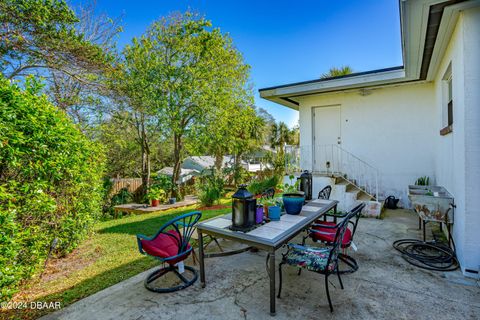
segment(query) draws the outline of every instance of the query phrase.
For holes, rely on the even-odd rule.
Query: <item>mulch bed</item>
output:
[[[215,206],[206,207],[206,206],[198,208],[197,210],[214,210],[221,209],[230,208],[230,206],[224,205],[213,205]]]

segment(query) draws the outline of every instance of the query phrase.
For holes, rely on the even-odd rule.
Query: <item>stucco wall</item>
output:
[[[421,84],[415,84],[373,89],[369,95],[363,96],[357,91],[316,96],[308,96],[301,99],[300,104],[300,143],[303,149],[311,149],[312,141],[312,108],[337,104],[341,106],[341,124],[342,148],[350,152],[378,169],[380,174],[380,194],[401,197],[404,204],[408,204],[406,193],[408,184],[413,184],[418,177],[428,175],[434,180],[434,160],[436,121],[432,115],[435,111],[434,84],[427,83]]]
[[[461,13],[454,32],[435,79],[436,103],[436,123],[437,131],[436,140],[436,163],[435,170],[439,185],[445,186],[455,197],[456,206],[453,233],[459,259],[461,263],[463,272],[467,269],[476,270],[480,269],[480,234],[478,230],[480,226],[480,95],[480,31],[480,8],[467,10]],[[442,128],[442,106],[444,102],[442,91],[442,79],[450,63],[452,70],[452,79],[454,112],[453,132],[441,137],[437,130]]]

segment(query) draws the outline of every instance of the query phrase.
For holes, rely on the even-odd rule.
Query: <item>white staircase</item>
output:
[[[346,212],[352,208],[361,201],[367,205],[361,213],[365,216],[378,217],[382,209],[382,203],[377,201],[379,189],[378,182],[378,170],[371,165],[360,159],[337,145],[317,145],[315,146],[303,146],[299,147],[289,146],[286,147],[287,162],[286,167],[289,173],[302,170],[309,170],[313,175],[313,194],[315,198],[321,189],[327,185],[332,186],[332,192],[330,198],[339,201],[338,210]]]

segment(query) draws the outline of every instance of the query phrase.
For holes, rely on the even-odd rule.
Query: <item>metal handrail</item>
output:
[[[309,145],[305,146],[285,146],[286,162],[287,173],[303,170],[309,170],[313,172],[322,172],[340,175],[346,180],[378,199],[378,179],[379,173],[378,169],[355,155],[337,145]]]

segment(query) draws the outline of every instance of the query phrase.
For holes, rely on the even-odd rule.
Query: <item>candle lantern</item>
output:
[[[250,192],[245,188],[248,185],[242,184],[237,191],[233,194],[232,199],[232,229],[239,231],[247,231],[251,229],[255,224],[256,200]]]
[[[312,200],[312,175],[308,170],[304,170],[304,171],[300,176],[300,180],[299,189],[305,193],[305,200]]]

